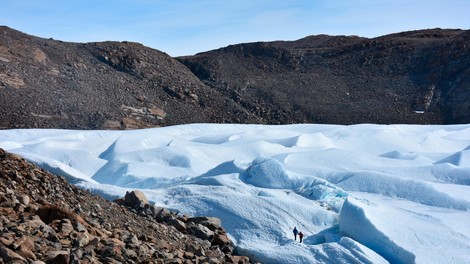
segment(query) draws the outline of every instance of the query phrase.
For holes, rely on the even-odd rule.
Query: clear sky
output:
[[[453,28],[470,29],[470,0],[0,0],[0,25],[4,25],[32,35],[66,41],[89,42],[109,40],[122,41],[134,41],[162,51],[174,56],[189,55],[234,44],[246,42],[280,40],[294,40],[310,35],[322,34],[337,35],[356,35],[366,37],[374,37],[409,30],[433,28]]]

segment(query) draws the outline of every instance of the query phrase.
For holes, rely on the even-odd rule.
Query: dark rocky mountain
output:
[[[30,128],[34,127],[49,128],[91,129],[111,128],[115,129],[153,127],[195,122],[216,122],[235,121],[237,113],[245,110],[215,90],[204,84],[183,65],[166,54],[139,44],[130,42],[70,43],[30,36],[6,27],[0,27],[0,128]],[[255,116],[248,113],[242,122],[262,122]]]
[[[170,212],[165,208],[151,206],[141,192],[137,191],[128,192],[123,199],[118,199],[116,204],[68,183],[64,178],[53,175],[17,156],[0,150],[0,263],[140,263],[235,263],[240,264],[251,263],[247,256],[236,256],[233,245],[221,225],[220,219],[208,217],[191,217]]]
[[[470,122],[470,31],[433,29],[399,33],[371,39],[362,38],[355,36],[311,36],[295,41],[261,42],[235,45],[179,59],[184,64],[207,85],[216,89],[268,123],[293,123],[306,122],[348,124],[361,123],[400,123],[435,124],[466,123]]]
[[[69,43],[27,35],[6,27],[0,27],[0,128],[17,128],[128,129],[197,122],[282,124],[303,122],[348,124],[361,123],[384,123],[448,124],[470,122],[470,31],[434,29],[399,33],[371,39],[354,36],[311,36],[295,41],[258,42],[234,45],[188,57],[172,58],[164,53],[136,43],[125,42]]]

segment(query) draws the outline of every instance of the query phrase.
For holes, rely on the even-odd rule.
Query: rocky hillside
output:
[[[124,42],[80,43],[69,43],[27,35],[6,27],[0,27],[0,128],[29,128],[33,127],[83,129],[127,129],[171,125],[196,122],[216,122],[235,121],[237,114],[245,110],[216,91],[204,84],[182,64],[164,53],[136,43]],[[261,122],[254,115],[247,113],[241,122]]]
[[[295,41],[261,42],[235,45],[189,57],[178,58],[204,83],[225,95],[244,108],[260,117],[267,123],[292,123],[307,122],[344,124],[365,123],[402,123],[435,124],[466,123],[470,122],[470,31],[433,29],[394,34],[372,39],[361,38],[356,36],[311,36]]]
[[[434,29],[399,33],[371,39],[354,36],[311,36],[295,41],[260,42],[235,45],[187,57],[173,58],[164,53],[136,43],[125,42],[69,43],[31,36],[6,27],[0,27],[0,128],[23,128],[124,129],[160,126],[197,122],[222,122],[276,124],[311,122],[344,124],[365,123],[390,123],[445,124],[470,122],[470,31]]]
[[[249,258],[235,255],[233,246],[221,225],[220,220],[208,217],[190,217],[173,213],[164,208],[151,206],[139,191],[128,192],[124,198],[113,203],[67,183],[64,178],[52,175],[19,157],[0,150],[0,263],[155,263],[250,263]]]

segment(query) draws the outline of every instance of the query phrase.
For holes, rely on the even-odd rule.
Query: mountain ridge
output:
[[[0,30],[0,128],[130,129],[191,123],[249,123],[272,124],[309,123],[347,124],[366,123],[450,124],[470,122],[470,53],[467,48],[470,42],[470,31],[455,29],[432,29],[401,32],[370,39],[356,36],[336,36],[320,35],[310,36],[294,41],[257,42],[237,44],[191,56],[173,58],[163,52],[132,42],[116,42],[74,43],[36,37],[2,26]]]
[[[469,31],[432,29],[398,33],[370,39],[353,36],[311,36],[295,41],[258,42],[234,45],[188,57],[179,58],[201,79],[210,86],[215,87],[227,94],[236,94],[240,101],[253,105],[253,101],[245,97],[248,89],[253,93],[263,93],[259,98],[268,98],[254,104],[266,106],[275,103],[285,119],[291,118],[293,123],[304,122],[349,124],[360,123],[405,123],[432,124],[468,122],[468,99],[470,88],[465,80],[469,78],[468,66],[470,61],[469,53],[465,49],[469,42]],[[285,106],[293,102],[294,113],[298,112],[297,118],[292,115],[292,110]],[[213,63],[217,61],[236,61],[233,63]],[[260,114],[268,120],[277,118]]]

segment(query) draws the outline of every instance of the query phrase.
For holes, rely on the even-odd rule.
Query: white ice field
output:
[[[84,131],[62,130],[0,130],[0,148],[20,155],[57,174],[62,175],[75,184],[111,199],[123,196],[126,191],[136,189],[143,191],[151,202],[187,214],[219,217],[240,252],[266,263],[470,263],[470,125],[376,125],[368,124],[348,126],[311,124],[279,126],[210,124],[191,124],[171,127],[129,131]],[[292,230],[295,226],[306,235],[303,245],[293,240]]]

